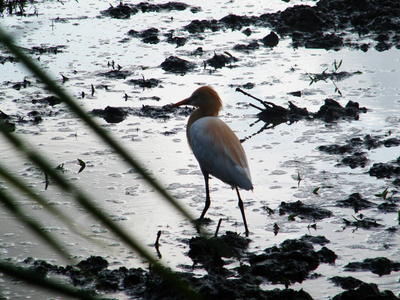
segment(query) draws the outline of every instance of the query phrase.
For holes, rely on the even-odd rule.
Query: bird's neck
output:
[[[207,111],[201,108],[197,108],[196,110],[192,112],[188,121],[186,131],[188,140],[189,142],[189,130],[193,123],[200,119],[201,118],[208,116],[218,116],[218,111]]]

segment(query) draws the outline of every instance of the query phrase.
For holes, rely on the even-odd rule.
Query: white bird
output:
[[[187,136],[188,142],[199,164],[205,180],[206,198],[205,206],[199,220],[203,219],[210,205],[209,180],[209,176],[211,175],[230,185],[237,190],[238,203],[243,219],[247,237],[249,232],[246,220],[243,202],[240,196],[238,187],[247,190],[253,190],[252,182],[245,152],[239,140],[232,130],[222,121],[217,117],[222,105],[221,99],[215,90],[208,86],[203,86],[194,91],[190,97],[170,106],[175,107],[185,105],[189,105],[197,107],[188,120],[187,129]]]

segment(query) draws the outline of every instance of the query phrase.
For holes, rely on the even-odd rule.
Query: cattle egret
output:
[[[239,140],[232,130],[222,121],[218,117],[218,113],[222,107],[222,103],[220,97],[214,89],[208,86],[203,86],[194,91],[190,97],[170,106],[175,107],[187,105],[198,107],[190,116],[187,126],[187,136],[188,142],[199,164],[205,180],[206,198],[205,206],[200,217],[200,221],[203,219],[210,205],[209,176],[213,176],[230,185],[236,190],[238,198],[238,203],[242,216],[247,237],[249,232],[246,220],[243,202],[240,196],[239,188],[252,191],[253,187],[247,160],[245,152]]]

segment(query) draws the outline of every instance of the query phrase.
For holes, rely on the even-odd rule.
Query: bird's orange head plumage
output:
[[[208,86],[202,86],[194,91],[190,97],[172,105],[172,107],[177,107],[183,105],[189,105],[194,106],[199,108],[197,114],[201,115],[201,117],[208,116],[217,116],[219,112],[222,107],[222,102],[218,94],[212,87]]]

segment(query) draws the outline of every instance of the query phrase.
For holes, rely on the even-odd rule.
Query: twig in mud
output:
[[[274,104],[274,103],[262,100],[244,91],[240,88],[236,88],[236,91],[239,92],[243,93],[243,94],[252,98],[258,101],[262,104],[263,104],[265,108],[269,108],[269,106],[276,107],[278,106]],[[252,106],[260,110],[264,110],[254,105],[250,104]]]
[[[161,259],[162,257],[161,252],[159,250],[159,240],[161,236],[161,231],[162,230],[158,231],[157,236],[155,243],[155,248],[157,252],[157,256]]]
[[[220,218],[218,223],[214,237],[217,237],[218,235],[218,231],[219,233],[220,226],[222,222],[222,218]]]

